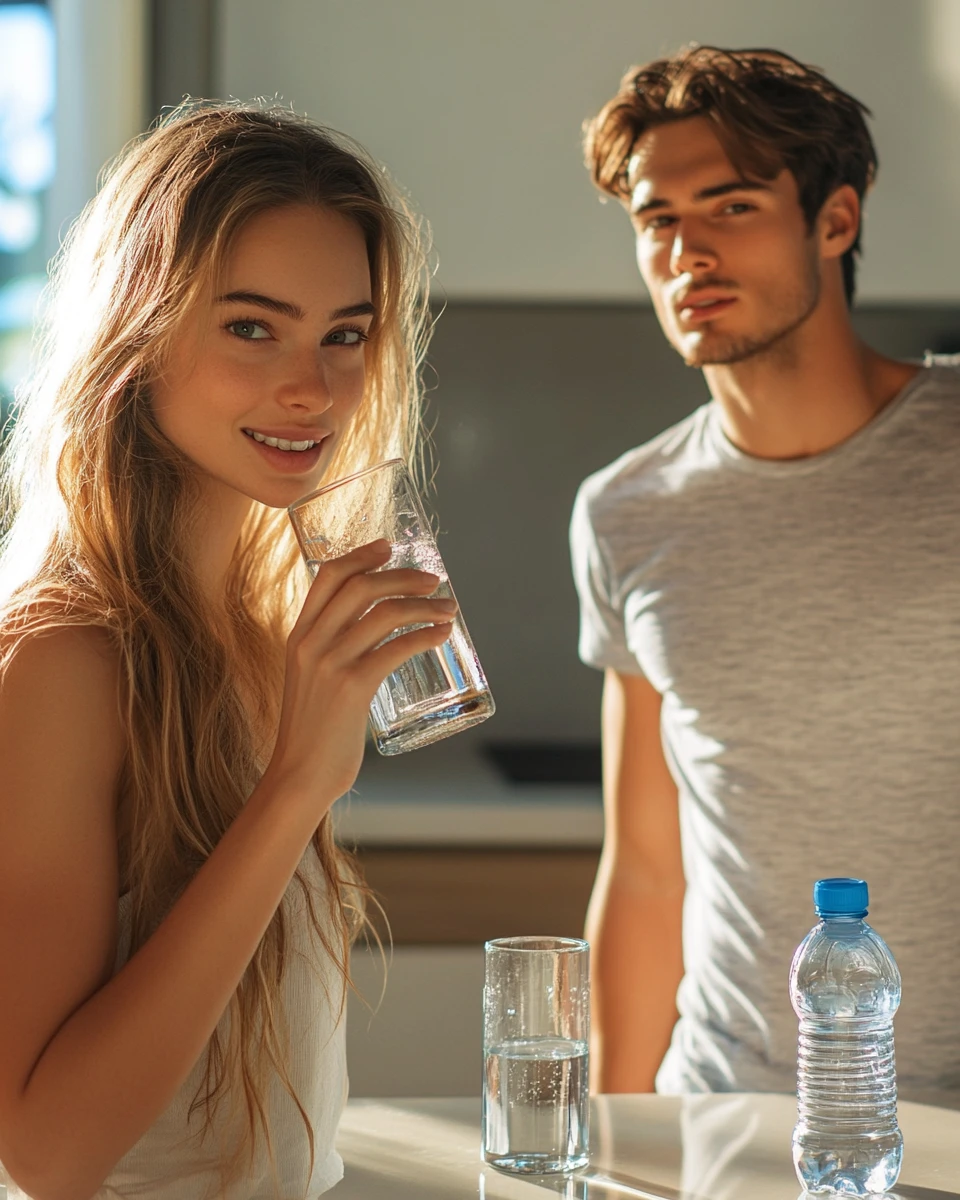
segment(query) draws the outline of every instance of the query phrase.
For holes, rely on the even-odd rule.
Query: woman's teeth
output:
[[[286,451],[305,451],[317,445],[319,441],[307,440],[291,441],[287,439],[268,437],[256,431],[245,429],[244,432],[255,440],[266,445]]]

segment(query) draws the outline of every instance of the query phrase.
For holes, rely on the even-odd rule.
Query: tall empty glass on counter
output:
[[[542,1174],[573,1171],[589,1161],[588,1049],[590,1012],[589,947],[585,941],[570,938],[516,937],[486,942],[484,1002],[484,1068],[482,1122],[482,1157],[493,1166],[510,1171]]]
[[[331,483],[290,506],[289,513],[307,566],[313,576],[325,560],[343,556],[359,546],[384,537],[391,543],[393,552],[384,569],[411,567],[436,574],[441,579],[434,596],[454,596],[427,517],[404,461],[393,459]],[[376,748],[386,756],[421,747],[481,722],[494,713],[493,698],[460,612],[456,613],[450,638],[439,647],[413,657],[385,680],[376,693],[370,709],[370,724]]]

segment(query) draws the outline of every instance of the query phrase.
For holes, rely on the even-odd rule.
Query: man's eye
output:
[[[733,202],[724,207],[723,212],[738,215],[752,210],[755,207],[746,202]]]
[[[239,320],[230,323],[225,327],[236,336],[245,340],[260,340],[271,336],[265,327],[258,322],[250,320]]]
[[[648,230],[658,230],[666,228],[674,223],[675,218],[667,215],[661,215],[650,219],[646,222],[644,228]]]

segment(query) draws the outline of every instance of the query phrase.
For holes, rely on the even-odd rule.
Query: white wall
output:
[[[635,299],[640,295],[627,223],[615,204],[600,205],[580,163],[579,125],[613,93],[623,70],[691,40],[730,46],[776,46],[817,65],[872,108],[881,161],[880,183],[870,203],[861,296],[876,301],[960,299],[960,0],[524,0],[232,0],[220,0],[217,88],[222,94],[280,96],[298,109],[359,139],[392,169],[433,223],[440,262],[439,281],[451,298]]]

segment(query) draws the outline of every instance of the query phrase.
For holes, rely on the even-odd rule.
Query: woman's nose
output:
[[[301,360],[280,387],[278,393],[278,399],[284,406],[296,411],[321,412],[331,407],[333,403],[333,396],[323,363],[315,358],[311,361]]]

